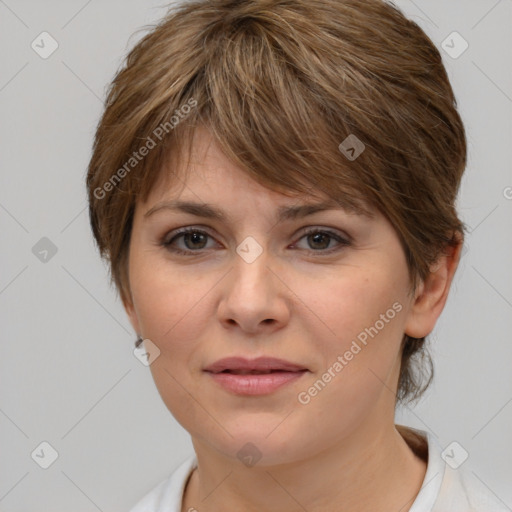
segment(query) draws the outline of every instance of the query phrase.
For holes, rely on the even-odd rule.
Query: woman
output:
[[[438,51],[421,29],[385,1],[327,0],[198,0],[177,7],[132,50],[123,69],[115,76],[97,132],[87,180],[91,225],[102,255],[109,261],[113,278],[138,339],[139,356],[146,359],[163,402],[191,436],[196,453],[134,507],[131,512],[246,510],[285,511],[306,510],[505,511],[493,496],[473,487],[468,474],[445,463],[439,448],[427,433],[393,424],[396,403],[418,399],[432,379],[424,342],[443,310],[460,256],[465,231],[454,206],[466,159],[466,138],[453,93]]]

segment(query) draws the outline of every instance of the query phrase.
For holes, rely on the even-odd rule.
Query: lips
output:
[[[262,371],[264,370],[246,370],[230,369],[226,369],[219,373],[229,373],[239,375],[261,375],[273,373],[277,372],[286,371],[284,370],[277,370],[279,369],[268,370]]]
[[[262,357],[250,360],[242,357],[232,357],[219,360],[203,370],[220,386],[231,394],[248,397],[255,396],[269,395],[298,381],[310,370],[306,368],[285,360],[268,357]]]
[[[242,357],[227,357],[219,360],[205,368],[205,371],[215,374],[224,373],[228,373],[240,375],[261,374],[268,374],[278,372],[299,372],[306,371],[307,368],[285,360],[271,357],[262,357],[250,360]]]

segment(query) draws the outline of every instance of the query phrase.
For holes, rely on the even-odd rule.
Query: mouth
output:
[[[263,395],[272,393],[282,387],[295,381],[310,370],[300,365],[280,359],[265,357],[250,360],[239,357],[223,358],[207,367],[204,371],[210,375],[216,383],[228,392],[239,395]]]
[[[242,357],[227,357],[217,361],[205,368],[205,371],[216,374],[221,373],[230,373],[243,375],[248,374],[268,374],[274,372],[294,372],[307,371],[307,367],[285,360],[272,357],[261,357],[254,359],[249,359]]]
[[[220,372],[211,372],[216,374],[220,373],[222,374],[247,375],[265,375],[275,373],[284,373],[282,372],[291,373],[296,373],[289,370],[276,369],[268,370],[255,370],[227,369]],[[304,369],[299,371],[304,372],[308,370]]]

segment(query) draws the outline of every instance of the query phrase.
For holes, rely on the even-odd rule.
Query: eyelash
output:
[[[208,249],[188,250],[184,250],[176,248],[171,245],[174,242],[180,237],[189,233],[198,233],[213,238],[208,232],[192,227],[184,228],[173,234],[172,238],[166,242],[168,236],[164,237],[161,243],[166,249],[176,254],[181,255],[192,256],[194,252],[195,254]],[[339,245],[333,248],[324,250],[306,250],[307,252],[316,254],[320,253],[326,255],[342,249],[344,247],[351,245],[350,241],[342,237],[338,234],[332,231],[326,229],[310,228],[302,234],[299,240],[309,235],[318,233],[326,235],[336,240],[339,244]]]

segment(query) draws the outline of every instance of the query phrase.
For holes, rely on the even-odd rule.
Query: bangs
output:
[[[185,73],[167,86],[163,81],[161,93],[153,95],[161,101],[142,117],[130,153],[137,150],[137,145],[149,137],[156,141],[156,146],[137,169],[129,192],[144,202],[157,182],[184,178],[183,174],[178,175],[178,168],[188,168],[193,148],[194,135],[198,127],[207,129],[228,159],[261,185],[284,194],[325,195],[348,210],[370,216],[371,207],[377,206],[375,194],[379,185],[375,182],[376,166],[381,163],[372,156],[372,138],[356,127],[361,121],[351,120],[349,112],[358,109],[350,107],[352,89],[348,84],[344,107],[340,105],[337,85],[343,73],[334,74],[326,62],[320,70],[324,76],[307,74],[306,57],[294,60],[292,44],[261,33],[261,26],[256,21],[229,28],[205,36],[203,53],[199,62],[190,65],[190,77]],[[338,148],[349,135],[363,141],[365,151],[355,160],[350,162]],[[371,128],[374,119],[365,123]],[[373,168],[372,172],[366,172],[364,168]]]

